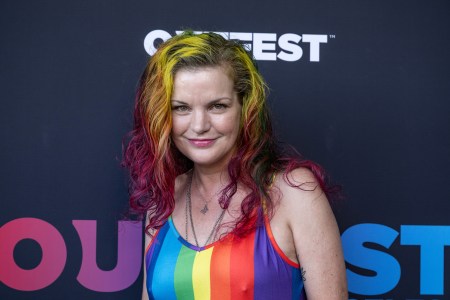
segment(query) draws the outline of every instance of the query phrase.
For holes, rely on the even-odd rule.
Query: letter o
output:
[[[153,30],[147,34],[144,40],[144,47],[146,51],[149,55],[153,55],[156,51],[155,45],[154,44],[155,40],[160,39],[164,40],[165,41],[170,38],[171,38],[171,35],[167,32],[163,30]]]
[[[47,222],[34,218],[19,218],[11,221],[3,225],[0,229],[0,281],[11,288],[24,291],[35,291],[46,287],[53,283],[61,274],[65,266],[67,255],[67,249],[63,238],[56,228]],[[42,259],[38,266],[30,270],[26,270],[19,267],[14,260],[14,250],[17,244],[24,239],[31,239],[37,242],[40,246],[42,250]]]

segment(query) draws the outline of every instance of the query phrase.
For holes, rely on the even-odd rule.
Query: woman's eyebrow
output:
[[[175,102],[181,104],[187,104],[187,103],[180,100],[178,100],[172,99],[171,102]]]
[[[216,99],[214,99],[208,102],[208,104],[211,104],[222,101],[223,100],[233,101],[232,100],[232,99],[226,96],[225,97],[221,97]]]
[[[222,97],[221,97],[208,101],[207,104],[212,104],[218,102],[222,101],[220,100],[226,100],[231,101],[233,100],[229,97],[226,96]],[[188,105],[189,104],[181,100],[172,99],[171,102],[174,102],[180,104],[184,104]]]

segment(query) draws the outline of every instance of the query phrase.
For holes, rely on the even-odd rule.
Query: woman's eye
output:
[[[172,107],[172,110],[179,112],[186,112],[190,109],[189,108],[188,106],[180,105],[181,106],[176,106]]]
[[[213,104],[211,108],[215,110],[222,110],[226,108],[227,106],[225,104],[217,103],[215,104]]]

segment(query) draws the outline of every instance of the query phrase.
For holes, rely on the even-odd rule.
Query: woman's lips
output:
[[[193,145],[197,147],[207,147],[211,145],[215,142],[215,139],[189,139],[189,142]]]

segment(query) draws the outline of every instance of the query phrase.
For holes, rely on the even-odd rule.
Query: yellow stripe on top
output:
[[[211,258],[214,247],[209,248],[197,253],[194,262],[192,273],[192,279],[194,294],[194,299],[202,299],[209,300],[211,295],[210,290],[210,268]]]

